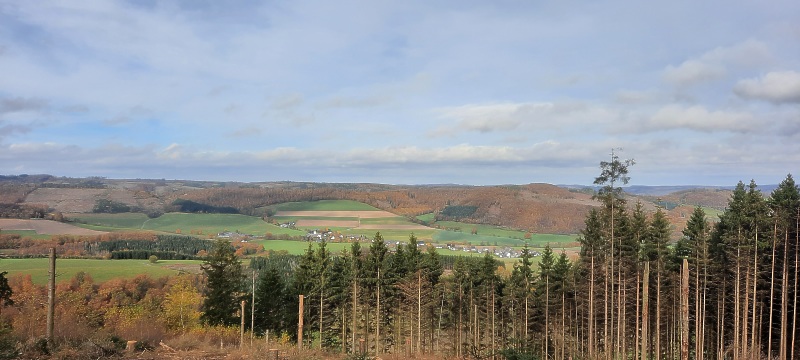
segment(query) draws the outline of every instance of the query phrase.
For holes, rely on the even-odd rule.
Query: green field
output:
[[[301,255],[305,253],[310,243],[315,251],[318,247],[316,242],[281,240],[262,240],[260,241],[255,241],[255,243],[263,245],[266,250],[279,251],[285,251],[290,254],[297,255]],[[332,253],[340,253],[342,250],[351,248],[351,243],[327,243],[326,249]],[[368,247],[369,243],[362,243],[362,247]]]
[[[270,218],[279,223],[295,222],[298,220],[322,220],[345,221],[356,221],[360,218],[356,217],[331,217],[309,216],[277,216]]]
[[[417,219],[425,222],[430,223],[434,222],[435,218],[435,214],[433,213],[429,213],[421,215],[420,215],[416,217]]]
[[[702,210],[705,212],[707,219],[713,222],[719,221],[719,216],[723,214],[725,212],[724,211],[713,208],[707,207],[702,207]],[[691,216],[691,214],[687,214],[687,217]]]
[[[416,225],[412,222],[406,218],[401,216],[396,217],[374,218],[363,218],[359,221],[363,224],[390,225]]]
[[[273,205],[268,208],[278,211],[379,211],[379,209],[363,203],[349,200],[320,200],[318,201],[296,202],[292,202]]]
[[[530,246],[536,248],[542,248],[548,244],[555,249],[559,249],[563,248],[567,249],[576,247],[577,236],[573,235],[539,234],[533,234],[532,239],[524,239],[482,235],[473,235],[469,233],[446,231],[438,231],[434,236],[433,241],[439,243],[468,243],[474,245],[522,247],[526,242]]]
[[[160,231],[174,233],[190,234],[200,232],[204,235],[213,235],[225,231],[237,231],[241,233],[262,236],[266,233],[279,234],[286,234],[294,236],[303,235],[304,231],[289,229],[270,224],[257,217],[234,214],[201,214],[179,213],[168,213],[153,219],[147,218],[144,214],[130,213],[122,214],[81,214],[72,217],[85,224],[77,224],[91,229],[112,231],[126,229],[138,229]]]
[[[180,269],[191,268],[197,270],[202,261],[196,260],[161,260],[153,264],[146,260],[110,260],[88,259],[57,259],[56,264],[57,282],[69,281],[77,273],[82,271],[91,275],[95,282],[103,282],[115,278],[132,278],[141,274],[145,274],[155,278],[178,274]],[[8,271],[8,277],[30,274],[34,284],[46,284],[48,275],[48,258],[34,258],[32,259],[0,259],[0,271]]]
[[[150,219],[145,214],[139,213],[123,213],[115,214],[93,213],[89,213],[85,214],[74,214],[67,217],[76,221],[92,225],[115,228],[136,229],[140,229],[145,222]]]
[[[52,235],[46,234],[39,234],[33,230],[6,230],[0,229],[0,234],[15,234],[19,235],[23,238],[28,238],[38,240],[48,240],[52,238]]]
[[[491,225],[475,224],[466,223],[451,221],[438,221],[433,224],[443,229],[460,229],[461,232],[470,233],[472,229],[477,230],[477,235],[498,236],[496,237],[516,238],[523,239],[526,232],[518,230],[512,230]]]

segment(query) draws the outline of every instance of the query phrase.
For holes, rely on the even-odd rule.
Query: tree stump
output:
[[[139,342],[134,340],[128,340],[126,344],[126,351],[130,353],[135,351],[136,345]]]

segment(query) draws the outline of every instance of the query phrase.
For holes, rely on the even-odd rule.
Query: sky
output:
[[[0,0],[0,174],[47,174],[72,177],[143,178],[257,182],[264,181],[364,182],[392,184],[591,184],[613,151],[622,159],[633,159],[631,185],[734,185],[739,181],[775,184],[800,169],[800,1],[613,1],[470,1],[303,1],[189,1],[32,1]]]

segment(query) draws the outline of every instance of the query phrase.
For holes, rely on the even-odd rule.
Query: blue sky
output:
[[[491,1],[0,1],[0,174],[46,173],[58,176],[256,181],[379,182],[393,184],[522,184],[527,183],[590,184],[613,148],[621,148],[621,158],[634,158],[632,185],[729,185],[754,179],[761,184],[777,183],[800,168],[800,3],[796,1]]]

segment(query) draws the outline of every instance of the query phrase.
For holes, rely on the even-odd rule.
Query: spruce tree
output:
[[[244,282],[245,277],[239,260],[235,254],[234,250],[229,241],[221,239],[215,242],[212,251],[201,267],[207,279],[207,283],[204,294],[205,298],[202,308],[201,320],[205,323],[211,325],[220,325],[229,326],[237,324],[239,320],[237,313],[240,307],[239,302],[245,297]]]
[[[292,323],[291,319],[293,314],[289,313],[287,305],[291,300],[287,291],[285,282],[276,268],[271,266],[261,271],[257,284],[255,298],[255,330],[260,333],[270,330],[274,335],[278,335],[279,331],[289,328]]]

